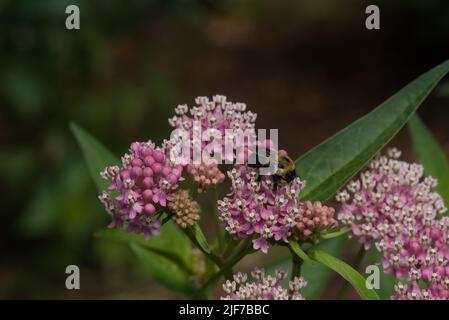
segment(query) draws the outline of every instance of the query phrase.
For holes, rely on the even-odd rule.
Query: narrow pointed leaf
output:
[[[312,299],[320,299],[325,291],[328,283],[332,275],[332,270],[310,259],[304,262],[301,268],[301,274],[308,283],[306,287],[302,291],[304,297],[309,300]],[[340,255],[344,246],[347,242],[347,237],[339,237],[329,240],[323,241],[316,246],[336,256]],[[292,260],[290,253],[265,266],[265,268],[268,273],[272,273],[277,269],[282,269],[291,272]]]
[[[148,248],[135,243],[129,243],[131,248],[149,270],[156,280],[167,287],[173,290],[185,293],[189,293],[193,291],[190,280],[190,274],[186,273],[181,267],[165,257],[150,250]]]
[[[320,238],[324,240],[339,237],[349,232],[350,229],[345,227],[338,231],[327,233],[320,236]]]
[[[359,295],[363,300],[378,300],[380,299],[376,292],[372,289],[368,289],[366,285],[365,278],[358,272],[349,265],[341,260],[319,249],[311,249],[306,253],[314,260],[320,263],[333,270],[339,274],[347,281],[352,285]]]
[[[381,149],[394,137],[439,82],[449,71],[449,61],[446,61],[416,79],[387,100],[371,112],[350,125],[322,143],[304,155],[296,161],[296,169],[297,175],[307,181],[307,185],[301,196],[303,198],[323,201],[329,199]]]
[[[105,167],[113,165],[118,164],[118,159],[105,147],[100,143],[92,136],[84,130],[74,123],[70,123],[70,128],[78,143],[82,151],[91,176],[96,184],[98,190],[101,191],[106,189],[108,185],[107,181],[101,178],[100,173]]]
[[[307,255],[302,249],[296,240],[292,239],[289,242],[289,246],[292,251],[303,261],[310,261],[310,259]]]
[[[172,234],[175,234],[176,238],[178,231],[172,223],[167,223],[160,228],[161,232],[161,236],[150,238],[152,239],[146,240],[141,234],[129,233],[120,229],[111,229],[105,228],[100,230],[95,233],[95,237],[102,239],[121,242],[129,244],[133,243],[149,250],[156,254],[163,256],[167,259],[176,264],[186,272],[190,272],[192,270],[193,264],[192,258],[190,254],[190,246],[188,240],[183,241],[179,241],[176,246],[172,246]]]
[[[425,173],[437,179],[438,183],[436,190],[444,199],[446,206],[449,206],[449,162],[439,144],[429,129],[425,125],[418,115],[414,115],[409,122],[409,129],[417,156],[420,162],[424,167]]]
[[[195,242],[201,249],[205,254],[211,254],[211,251],[207,240],[200,227],[195,222],[195,224],[188,228],[186,231],[189,236],[193,242]]]

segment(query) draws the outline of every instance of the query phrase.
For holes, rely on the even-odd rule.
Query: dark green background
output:
[[[192,103],[197,95],[225,94],[233,101],[246,102],[251,110],[259,114],[258,123],[259,128],[279,128],[281,145],[295,158],[373,108],[418,75],[449,57],[449,2],[445,0],[386,0],[382,1],[330,0],[223,0],[219,1],[167,0],[93,0],[89,1],[41,0],[0,0],[0,192],[1,196],[0,251],[0,298],[166,298],[177,297],[155,284],[126,247],[93,239],[92,233],[108,223],[108,218],[98,201],[80,152],[68,128],[69,121],[74,121],[95,135],[118,155],[125,152],[131,141],[152,139],[159,142],[169,133],[168,119],[177,103]],[[437,89],[421,108],[420,114],[449,154],[449,86],[447,82]],[[381,31],[367,31],[364,26],[365,6],[378,3],[381,11]],[[64,286],[65,268],[70,263],[81,267],[81,291],[67,291]],[[65,30],[65,6],[76,3],[81,9],[81,31]],[[394,141],[413,159],[407,132],[402,132]],[[241,264],[243,270],[267,260],[262,254]]]

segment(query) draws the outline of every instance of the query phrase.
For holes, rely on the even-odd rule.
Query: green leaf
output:
[[[345,227],[341,229],[341,230],[333,232],[326,233],[320,236],[320,239],[327,240],[325,239],[330,239],[334,238],[339,237],[344,234],[348,233],[350,229],[346,227]]]
[[[301,268],[301,274],[308,283],[306,287],[302,290],[303,296],[307,299],[319,299],[323,294],[332,275],[332,271],[328,268],[310,259],[304,262]],[[316,246],[337,256],[340,255],[347,240],[346,237],[339,237],[324,241]],[[272,273],[275,269],[282,269],[291,272],[292,262],[291,255],[289,254],[265,266],[268,273]]]
[[[289,242],[289,246],[292,251],[303,261],[310,261],[310,259],[307,255],[302,249],[298,243],[295,239],[290,239]]]
[[[151,238],[150,240],[145,240],[155,246],[167,250],[171,251],[176,254],[183,259],[190,269],[193,267],[193,263],[191,253],[191,244],[188,238],[181,232],[176,224],[172,221],[169,221],[160,227],[160,236],[156,236]]]
[[[128,233],[120,229],[104,229],[97,232],[95,236],[99,238],[127,243],[130,247],[142,261],[148,270],[159,283],[173,290],[185,293],[188,293],[192,291],[190,280],[190,276],[194,261],[192,259],[189,240],[183,235],[179,231],[172,221],[170,221],[160,227],[161,235],[147,240],[140,234]]]
[[[91,176],[100,192],[108,187],[108,181],[101,178],[100,173],[107,166],[115,165],[119,163],[118,159],[105,147],[87,132],[74,123],[70,123],[70,128],[82,150],[83,154]]]
[[[193,290],[190,279],[190,275],[183,269],[164,256],[157,254],[145,247],[135,243],[130,243],[130,247],[143,262],[157,281],[169,288],[173,290],[185,293],[191,293]]]
[[[382,300],[389,300],[395,293],[394,289],[394,285],[397,281],[392,274],[385,274],[383,270],[382,266],[379,266],[380,274],[379,273],[380,279],[379,283],[380,287],[376,291]],[[368,260],[370,265],[377,265],[381,264],[381,255],[378,251],[373,245],[368,253]]]
[[[392,139],[449,70],[449,60],[438,66],[419,77],[383,103],[371,112],[336,134],[308,152],[296,161],[296,171],[298,176],[307,181],[307,185],[301,194],[301,198],[325,201],[331,197],[377,153],[383,147]]]
[[[129,244],[135,244],[145,248],[154,253],[162,256],[174,263],[178,265],[186,272],[191,272],[193,265],[192,256],[191,258],[189,240],[183,235],[179,236],[176,228],[170,220],[160,228],[161,234],[160,236],[155,236],[148,240],[146,240],[142,234],[129,233],[121,229],[111,229],[105,228],[95,233],[95,237],[107,240],[117,241]],[[173,237],[179,238],[175,247],[173,244]]]
[[[203,233],[201,229],[197,223],[196,223],[190,227],[187,228],[186,231],[188,235],[194,243],[196,243],[205,254],[210,255],[211,251],[208,242]]]
[[[309,256],[314,260],[324,265],[333,270],[339,274],[354,287],[357,292],[363,300],[378,300],[380,299],[375,291],[366,287],[365,278],[353,268],[344,262],[322,250],[313,248],[307,252]]]
[[[444,152],[435,138],[419,117],[417,114],[409,120],[409,129],[417,156],[420,162],[423,164],[425,173],[437,179],[438,183],[436,190],[443,198],[447,206],[449,206],[449,162]]]
[[[170,288],[177,290],[187,290],[186,284],[188,280],[185,276],[192,269],[193,263],[191,255],[191,248],[189,240],[170,220],[160,228],[161,235],[153,237],[149,240],[145,240],[141,235],[127,233],[121,230],[111,229],[99,231],[96,236],[124,242],[130,244],[132,248],[144,261],[150,271],[157,280]],[[107,188],[108,182],[101,178],[100,173],[106,166],[117,164],[119,163],[118,159],[104,146],[88,133],[75,124],[71,122],[70,127],[82,150],[90,173],[97,186],[98,190],[101,191]],[[181,273],[174,275],[177,270],[181,270]]]
[[[163,285],[173,290],[185,293],[193,291],[190,281],[190,277],[194,263],[192,259],[189,240],[182,234],[179,231],[172,221],[170,221],[160,227],[161,235],[147,240],[141,234],[129,233],[119,229],[104,229],[97,232],[95,237],[127,243],[137,256],[144,264],[147,269],[156,280]]]

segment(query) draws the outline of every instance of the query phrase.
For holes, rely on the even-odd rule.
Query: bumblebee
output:
[[[283,180],[287,182],[291,182],[296,176],[296,169],[295,162],[290,158],[285,150],[279,150],[278,155],[278,168],[276,172],[273,177],[274,181],[276,182],[280,180]]]
[[[276,171],[272,176],[275,186],[282,181],[291,182],[296,176],[296,169],[295,162],[290,158],[285,150],[278,150],[278,167]],[[268,156],[261,155],[258,151],[256,162],[255,164],[248,164],[249,167],[258,168],[265,167],[269,167],[269,159],[270,153],[275,151],[271,149],[267,149],[265,153]],[[259,175],[259,179],[263,176]],[[263,159],[265,161],[260,161]]]

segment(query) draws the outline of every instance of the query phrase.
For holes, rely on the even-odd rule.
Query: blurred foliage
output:
[[[183,19],[190,19],[201,11],[196,1],[115,1],[112,6],[110,1],[65,1],[57,0],[35,1],[0,1],[0,42],[1,46],[0,99],[0,126],[2,147],[0,151],[1,194],[6,195],[2,212],[1,246],[9,260],[8,264],[2,264],[0,268],[0,280],[12,273],[13,281],[1,281],[0,295],[27,297],[36,296],[36,284],[28,282],[18,285],[24,271],[28,274],[27,278],[36,278],[47,283],[40,297],[51,296],[52,287],[59,287],[63,284],[65,265],[72,263],[78,264],[88,277],[90,272],[112,262],[119,268],[124,268],[133,261],[127,249],[113,244],[92,242],[92,234],[107,223],[108,219],[96,199],[96,192],[89,178],[79,150],[68,130],[69,120],[78,120],[98,135],[115,144],[110,146],[120,154],[131,138],[136,139],[146,136],[160,141],[169,128],[162,121],[150,122],[146,119],[167,119],[169,108],[176,102],[176,91],[169,80],[153,68],[151,60],[152,45],[139,40],[145,36],[134,30],[141,30],[150,16],[169,11]],[[79,31],[69,31],[64,28],[65,8],[69,3],[81,6],[82,26]],[[85,291],[100,290],[98,286]],[[118,64],[124,68],[110,68]]]

